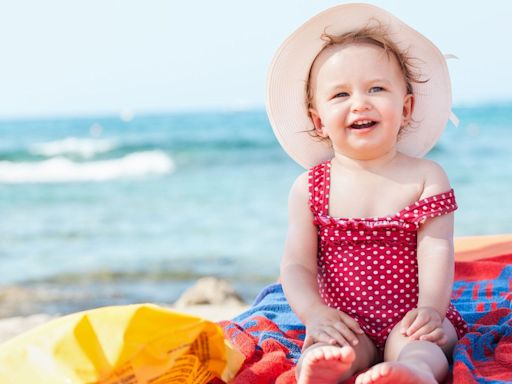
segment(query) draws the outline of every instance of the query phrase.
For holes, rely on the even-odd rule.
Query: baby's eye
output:
[[[347,97],[350,95],[346,92],[340,92],[336,94],[335,93],[334,98]]]
[[[369,93],[374,93],[384,91],[384,88],[379,86],[375,86],[370,88]]]

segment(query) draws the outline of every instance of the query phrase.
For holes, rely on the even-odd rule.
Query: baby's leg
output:
[[[304,351],[297,365],[296,371],[298,384],[334,384],[351,377],[355,372],[365,369],[375,363],[378,357],[378,353],[375,347],[369,338],[364,334],[358,336],[359,343],[355,346],[347,346],[331,345],[323,343],[318,343],[312,345]]]
[[[409,384],[433,384],[441,382],[445,377],[448,372],[448,363],[447,356],[451,356],[454,346],[457,341],[457,336],[454,327],[446,318],[443,323],[443,328],[445,333],[448,338],[448,342],[441,348],[436,344],[427,341],[411,340],[400,333],[400,323],[395,326],[389,336],[386,345],[384,358],[385,362],[375,365],[366,372],[358,376],[356,382],[358,384],[378,383]]]

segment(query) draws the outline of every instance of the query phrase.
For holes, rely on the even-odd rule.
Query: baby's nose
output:
[[[367,111],[371,109],[371,107],[369,104],[363,103],[365,104],[361,103],[360,104],[354,105],[353,104],[352,111],[357,113],[359,112],[362,112]]]
[[[371,106],[366,97],[362,95],[358,96],[354,95],[352,102],[352,111],[355,112],[367,111],[367,110],[371,109]]]

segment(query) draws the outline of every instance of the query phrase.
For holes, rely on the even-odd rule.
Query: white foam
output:
[[[147,151],[130,154],[124,157],[117,159],[79,163],[62,157],[56,157],[48,160],[37,162],[22,162],[18,163],[6,161],[0,161],[0,183],[41,183],[64,182],[96,182],[124,178],[141,177],[152,174],[164,174],[171,173],[175,167],[171,158],[165,153],[161,151]]]
[[[69,137],[62,140],[35,144],[30,147],[30,152],[33,154],[51,157],[62,155],[78,155],[84,158],[91,158],[97,154],[108,152],[117,147],[113,141],[104,139],[82,139]]]

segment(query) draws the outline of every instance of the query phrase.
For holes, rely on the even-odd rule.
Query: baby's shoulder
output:
[[[297,176],[293,184],[292,188],[296,186],[300,187],[307,186],[309,185],[310,173],[309,171],[305,171]]]
[[[414,158],[410,157],[407,161],[414,166],[410,168],[422,179],[423,191],[420,198],[428,197],[437,194],[445,192],[451,189],[451,186],[447,174],[441,165],[434,161],[429,159],[419,158]]]
[[[308,175],[308,171],[299,175],[295,180],[290,190],[288,198],[288,207],[289,215],[295,219],[300,218],[310,218],[311,213],[310,208],[310,197]]]
[[[441,165],[434,161],[429,159],[413,157],[405,155],[402,155],[402,164],[409,168],[413,172],[417,174],[422,174],[426,177],[433,177],[441,175],[447,175]]]
[[[302,197],[300,198],[305,199],[309,198],[308,197],[309,191],[309,182],[310,184],[309,175],[309,171],[308,171],[301,173],[295,180],[290,190],[290,196]]]

